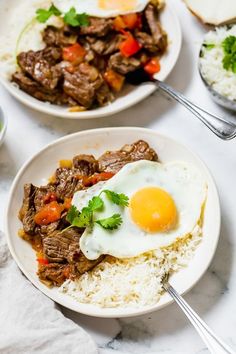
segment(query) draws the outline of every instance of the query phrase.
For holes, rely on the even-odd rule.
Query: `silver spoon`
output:
[[[168,282],[168,275],[163,278],[162,283],[163,287],[170,295],[175,301],[183,311],[197,331],[206,345],[209,350],[211,354],[235,354],[236,352],[234,351],[215,334],[187,303]]]
[[[220,138],[224,140],[228,140],[232,139],[236,137],[236,124],[235,124],[208,112],[192,102],[180,93],[175,90],[168,85],[154,78],[151,80],[148,74],[144,71],[143,67],[125,75],[128,82],[134,85],[138,85],[145,82],[152,82],[160,89],[166,93],[184,106],[190,111],[199,119],[216,135]]]

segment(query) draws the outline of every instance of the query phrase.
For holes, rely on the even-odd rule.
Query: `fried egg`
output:
[[[143,11],[147,4],[148,4],[149,0],[66,0],[68,1],[62,0],[54,0],[54,4],[62,13],[66,13],[68,11],[73,7],[75,8],[77,13],[82,14],[80,13],[85,13],[88,15],[98,17],[106,18],[111,17],[115,17],[119,15],[123,15],[128,13],[139,12]]]
[[[183,162],[173,162],[166,164],[142,160],[128,164],[121,169],[114,177],[107,181],[98,183],[84,191],[76,192],[71,203],[81,210],[92,197],[99,194],[102,190],[107,189],[119,193],[123,193],[129,197],[129,207],[124,207],[114,204],[104,193],[100,194],[104,202],[103,210],[94,214],[94,220],[107,218],[116,213],[120,214],[123,222],[120,227],[114,230],[107,230],[95,223],[92,229],[87,228],[82,235],[80,241],[80,248],[88,259],[96,259],[101,255],[108,254],[118,258],[125,258],[134,257],[146,252],[170,245],[191,233],[200,220],[203,206],[206,198],[207,188],[205,181],[200,173],[193,165]]]

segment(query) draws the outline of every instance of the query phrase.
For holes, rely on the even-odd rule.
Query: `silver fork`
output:
[[[216,354],[235,354],[236,352],[234,351],[215,334],[187,303],[168,282],[168,275],[163,278],[162,283],[163,287],[170,295],[175,301],[183,311],[197,331],[211,353]]]

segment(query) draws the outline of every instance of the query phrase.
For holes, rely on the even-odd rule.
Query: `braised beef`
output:
[[[78,35],[68,26],[65,26],[61,28],[58,28],[54,26],[48,25],[45,29],[42,34],[43,40],[48,46],[67,46],[76,43]]]
[[[38,273],[39,278],[41,281],[46,283],[46,285],[50,286],[54,285],[55,286],[61,286],[67,278],[67,275],[70,271],[70,266],[67,264],[54,263],[50,263],[46,265],[40,265],[38,269]]]
[[[155,44],[156,44],[161,52],[164,52],[167,46],[167,35],[164,33],[158,20],[158,12],[157,8],[154,5],[150,4],[146,7],[145,12],[145,16],[151,33]]]
[[[112,19],[100,18],[90,17],[89,22],[90,20],[90,22],[89,26],[81,26],[79,30],[79,33],[82,35],[91,35],[95,36],[100,37],[106,36],[110,30],[111,30],[113,25],[113,21]]]
[[[120,43],[124,40],[124,36],[120,34],[111,33],[110,35],[105,38],[98,38],[86,36],[86,41],[90,44],[90,48],[95,52],[100,55],[109,55],[115,53],[119,48]]]
[[[96,159],[95,159],[93,155],[89,155],[81,154],[82,155],[78,155],[73,158],[73,166],[76,170],[76,173],[79,175],[89,176],[94,174],[94,173],[98,171],[98,163]]]
[[[34,195],[34,204],[36,212],[38,212],[45,204],[45,198],[48,194],[53,193],[55,192],[55,188],[54,186],[49,184],[49,185],[46,186],[36,187]]]
[[[63,198],[67,197],[68,198],[72,197],[75,192],[76,191],[81,189],[81,186],[79,181],[76,177],[77,173],[74,171],[68,168],[58,168],[56,171],[56,184],[55,182],[56,189],[56,193],[58,197]]]
[[[151,53],[157,53],[159,50],[159,48],[157,44],[155,44],[155,42],[152,36],[149,34],[145,32],[136,31],[136,37],[139,42],[142,46],[142,47]]]
[[[33,205],[34,196],[36,187],[32,184],[30,183],[28,183],[24,185],[24,196],[21,208],[19,212],[19,219],[22,221],[25,216],[30,209]]]
[[[119,73],[124,75],[137,69],[141,66],[141,61],[136,58],[132,57],[125,57],[120,54],[121,53],[115,53],[117,54],[113,54],[109,59],[108,66],[115,71],[116,71]]]
[[[76,254],[78,258],[78,256],[80,251],[79,246],[79,241],[81,233],[79,232],[77,228],[72,228],[62,232],[61,230],[52,232],[48,236],[43,238],[43,249],[46,256],[51,262],[61,262],[66,261],[71,264],[75,259]]]
[[[81,275],[89,271],[94,268],[97,264],[101,263],[104,258],[105,258],[104,256],[100,256],[99,258],[95,260],[88,260],[82,252],[80,252],[76,262],[74,264],[74,270],[78,277],[78,274]]]
[[[99,105],[99,106],[103,106],[114,100],[114,95],[112,91],[111,92],[106,82],[103,82],[103,83],[100,87],[96,92],[96,99]]]
[[[144,160],[157,161],[158,157],[154,150],[150,148],[148,144],[142,140],[140,140],[132,144],[128,144],[124,146],[121,150],[117,151],[108,151],[104,154],[98,159],[99,167],[100,172],[108,172],[117,173],[122,167],[128,163],[140,160]]]

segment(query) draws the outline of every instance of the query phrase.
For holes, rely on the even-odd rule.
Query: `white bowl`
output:
[[[3,111],[0,107],[0,147],[2,144],[6,133],[7,127],[7,119],[4,113],[3,112]]]
[[[122,90],[122,94],[113,102],[106,106],[99,108],[82,112],[69,112],[68,108],[54,105],[39,101],[17,88],[8,80],[0,76],[0,81],[3,85],[13,96],[26,105],[36,110],[59,117],[65,118],[80,119],[96,118],[111,115],[123,110],[133,105],[142,100],[155,91],[156,87],[151,83],[144,84],[138,87],[133,87],[128,85]],[[178,18],[175,12],[174,12],[167,3],[163,11],[162,11],[160,20],[163,27],[168,34],[169,42],[168,52],[161,58],[161,71],[155,76],[161,81],[165,80],[173,68],[178,58],[180,52],[182,39],[181,30]],[[0,27],[0,38],[5,36],[6,30],[9,26],[8,21],[10,17],[11,8],[17,7],[18,0],[11,0],[11,7],[9,9],[4,3],[5,8],[1,11],[0,20],[2,24]],[[5,14],[4,16],[4,11],[9,11]]]
[[[190,262],[188,267],[183,269],[172,276],[171,282],[181,294],[189,290],[197,282],[207,269],[213,257],[218,241],[220,226],[220,209],[218,196],[215,184],[207,168],[199,158],[184,146],[169,138],[161,135],[151,130],[142,128],[124,127],[126,128],[109,128],[84,131],[64,137],[54,142],[47,146],[27,162],[21,169],[14,180],[10,193],[10,197],[5,218],[5,228],[9,247],[12,255],[22,271],[35,286],[52,299],[60,304],[77,312],[93,316],[114,318],[132,316],[143,314],[157,310],[170,303],[171,299],[168,294],[164,294],[158,303],[152,306],[136,308],[101,308],[97,306],[79,303],[68,295],[60,293],[57,288],[50,289],[40,282],[36,274],[37,263],[35,258],[35,253],[29,244],[23,240],[17,235],[18,229],[22,227],[20,222],[17,217],[23,198],[23,184],[31,182],[37,185],[47,184],[47,178],[52,175],[58,165],[59,159],[69,159],[78,153],[93,154],[97,157],[107,150],[113,150],[118,149],[123,145],[127,143],[131,143],[139,139],[145,140],[157,151],[160,161],[165,162],[176,160],[182,160],[194,164],[202,173],[208,185],[208,196],[205,209],[205,213],[203,229],[203,239],[196,251],[194,257]]]

